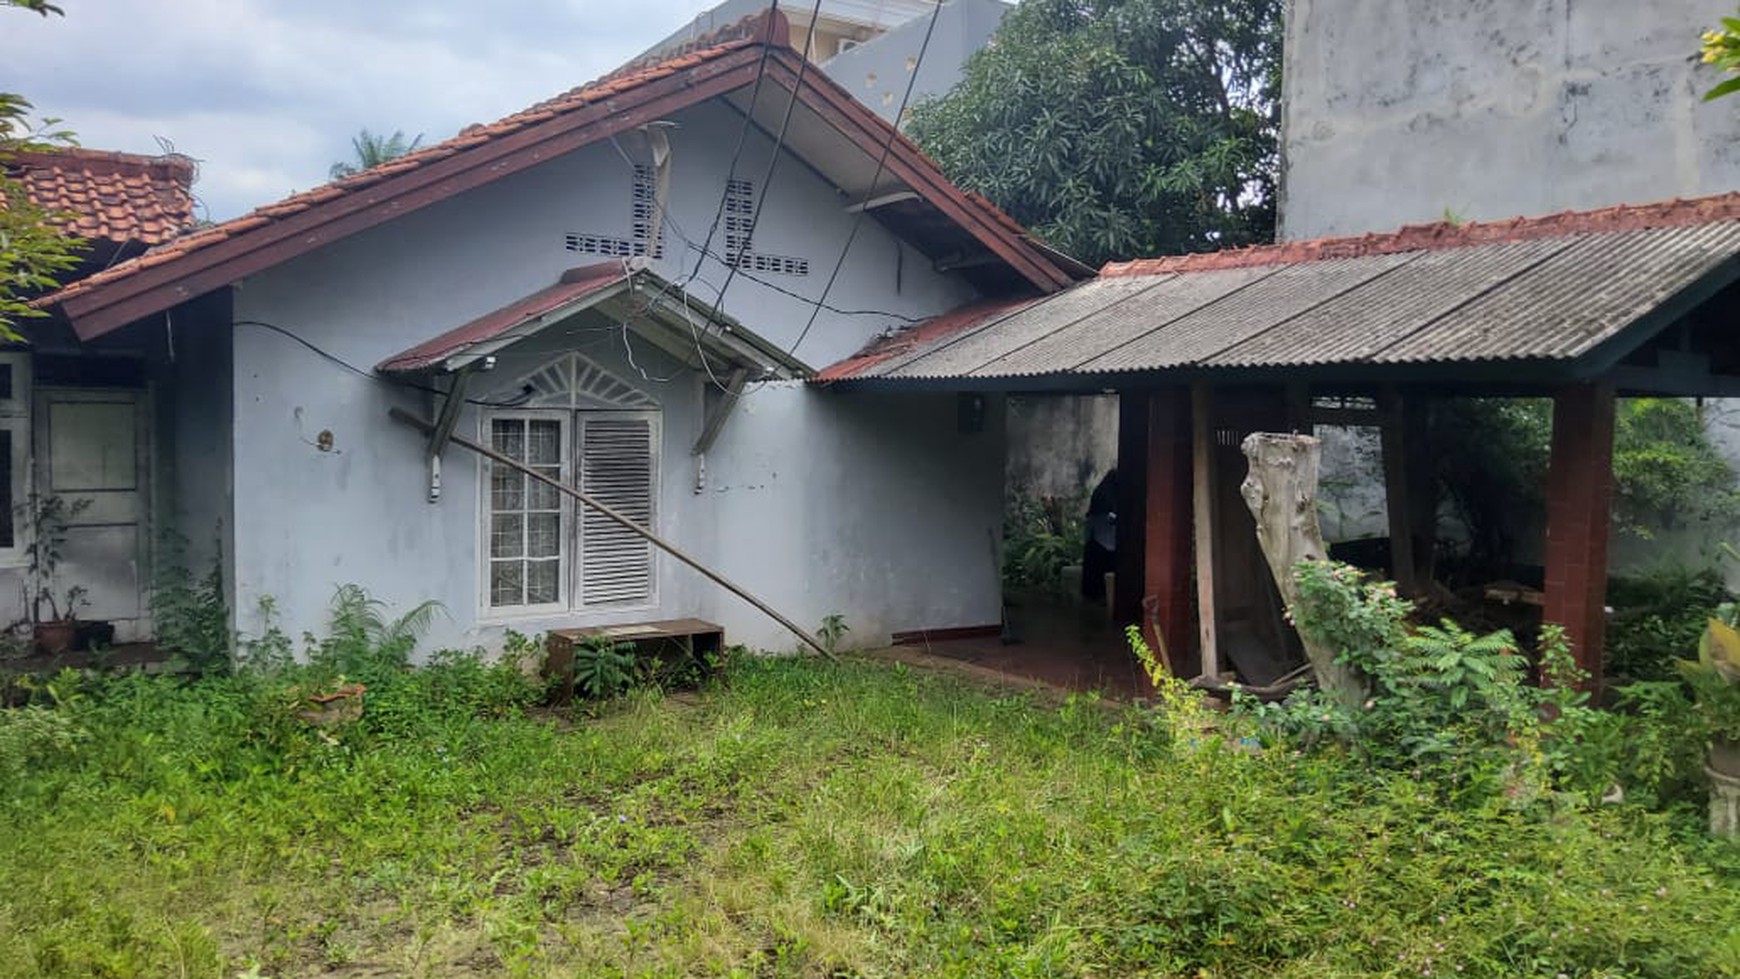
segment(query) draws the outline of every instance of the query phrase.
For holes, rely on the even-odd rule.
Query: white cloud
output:
[[[159,136],[202,162],[198,195],[218,220],[324,181],[330,163],[350,156],[350,138],[361,128],[443,139],[469,123],[493,120],[604,74],[713,5],[714,0],[496,0],[422,0],[416,3],[364,3],[342,0],[85,0],[67,5],[64,19],[0,9],[0,88],[23,90],[41,115],[62,118],[87,147],[157,153]]]

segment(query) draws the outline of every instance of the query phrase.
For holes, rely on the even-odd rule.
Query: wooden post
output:
[[[1212,391],[1206,382],[1197,381],[1191,386],[1193,529],[1199,634],[1199,651],[1203,676],[1218,677],[1221,669],[1216,638],[1215,584],[1214,561],[1215,495],[1213,402]]]
[[[1118,491],[1114,590],[1110,598],[1114,621],[1120,625],[1142,621],[1142,603],[1145,590],[1144,547],[1146,536],[1146,484],[1150,475],[1147,460],[1150,432],[1149,391],[1123,390],[1118,394]]]
[[[1430,402],[1423,393],[1415,391],[1402,400],[1403,450],[1408,488],[1408,523],[1413,553],[1415,582],[1424,591],[1433,588],[1436,575],[1435,555],[1437,538],[1438,484],[1430,442]]]
[[[1165,651],[1167,664],[1175,676],[1190,677],[1199,672],[1191,590],[1192,574],[1192,451],[1189,391],[1183,387],[1151,391],[1146,398],[1146,432],[1144,518],[1139,557],[1144,589],[1142,603],[1144,633],[1152,648]]]
[[[1407,471],[1402,399],[1394,387],[1386,385],[1378,395],[1380,435],[1390,547],[1391,574],[1401,594],[1412,597],[1420,593],[1420,584],[1417,580],[1411,521],[1410,488]]]
[[[1599,689],[1603,678],[1603,649],[1615,402],[1613,388],[1606,383],[1566,385],[1555,392],[1547,493],[1547,535],[1543,619],[1564,626],[1579,666],[1590,675],[1590,686]]]

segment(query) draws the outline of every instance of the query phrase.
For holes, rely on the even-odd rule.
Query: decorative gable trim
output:
[[[521,387],[533,391],[525,407],[540,408],[650,410],[655,410],[660,406],[656,400],[628,382],[579,354],[569,353],[521,379]]]

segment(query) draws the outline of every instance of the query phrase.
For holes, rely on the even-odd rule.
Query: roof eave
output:
[[[279,221],[257,214],[255,225],[221,243],[182,254],[112,285],[43,300],[69,318],[79,339],[89,341],[139,319],[234,282],[300,254],[360,232],[472,188],[525,169],[751,83],[762,53],[760,45],[740,47],[694,68],[657,79],[618,98],[603,99],[544,122],[458,152],[424,166],[386,177],[362,192],[334,194],[333,199]]]

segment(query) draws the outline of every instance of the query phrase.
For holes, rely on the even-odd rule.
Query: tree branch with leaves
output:
[[[992,44],[970,58],[962,83],[944,97],[920,104],[913,112],[910,133],[956,182],[983,194],[1053,245],[1091,263],[1137,255],[1201,251],[1273,240],[1277,181],[1281,36],[1281,0],[1027,0],[1007,15]]]
[[[1715,99],[1740,90],[1740,18],[1728,17],[1721,19],[1721,28],[1705,31],[1701,36],[1701,59],[1704,63],[1713,65],[1732,76],[1708,90],[1703,97],[1706,101]]]
[[[17,153],[72,141],[70,133],[53,129],[58,120],[47,119],[33,129],[29,119],[32,104],[19,93],[0,91],[0,341],[16,342],[23,338],[18,328],[23,320],[47,315],[29,305],[30,298],[59,286],[59,276],[77,266],[85,242],[55,227],[56,216],[31,203],[23,184],[8,171]],[[62,14],[60,8],[43,0],[0,0],[0,6],[22,9],[46,16]]]

